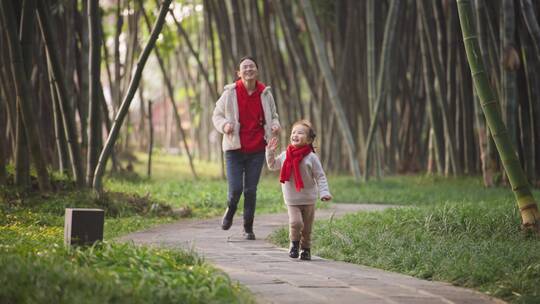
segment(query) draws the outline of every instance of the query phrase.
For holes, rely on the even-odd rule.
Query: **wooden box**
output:
[[[104,210],[100,209],[70,208],[66,208],[65,217],[64,242],[66,246],[73,245],[91,245],[98,241],[103,241],[104,215]]]

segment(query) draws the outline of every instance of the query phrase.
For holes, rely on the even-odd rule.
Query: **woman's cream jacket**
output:
[[[239,131],[240,129],[238,105],[236,93],[236,83],[225,85],[224,91],[218,100],[214,109],[212,119],[215,129],[223,134],[222,147],[223,151],[236,150],[241,148]],[[274,99],[270,91],[270,87],[268,85],[261,94],[261,101],[264,114],[265,124],[264,123],[265,139],[267,143],[272,136],[272,126],[280,126],[277,113]],[[223,127],[230,122],[234,126],[232,134],[224,134]]]

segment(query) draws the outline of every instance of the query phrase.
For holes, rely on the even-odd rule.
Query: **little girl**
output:
[[[271,170],[281,169],[280,178],[284,199],[288,209],[289,223],[289,236],[291,243],[289,254],[290,258],[299,258],[305,260],[310,260],[311,231],[314,219],[315,203],[319,194],[322,201],[328,201],[332,199],[328,186],[326,177],[318,157],[314,152],[313,143],[316,135],[310,122],[306,120],[301,120],[293,124],[290,139],[290,144],[285,152],[276,157],[275,153],[278,143],[277,137],[273,137],[269,142],[266,149],[267,166]],[[302,249],[299,255],[299,248]]]

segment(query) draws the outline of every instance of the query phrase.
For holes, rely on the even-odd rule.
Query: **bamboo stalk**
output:
[[[368,83],[367,88],[368,102],[369,114],[372,114],[376,98],[376,77],[377,77],[375,68],[376,56],[375,31],[375,0],[368,0],[366,4],[366,28],[367,54],[366,58],[367,72],[367,81]],[[378,153],[379,145],[377,142],[374,147],[374,151],[376,156],[375,160],[376,174],[377,178],[379,178],[381,174],[380,153]],[[369,119],[372,115],[365,115]],[[364,168],[365,171],[368,168]]]
[[[519,30],[519,36],[521,44],[521,55],[525,77],[525,83],[527,95],[527,99],[522,103],[521,108],[527,110],[521,116],[527,123],[525,127],[529,130],[523,130],[523,135],[521,139],[524,153],[524,157],[523,158],[527,167],[526,172],[530,181],[537,181],[536,169],[537,165],[535,157],[537,149],[537,140],[535,134],[535,117],[538,118],[538,106],[536,100],[537,96],[540,94],[538,82],[539,78],[539,61],[538,57],[534,55],[535,48],[531,46],[531,40],[528,36],[525,28],[521,27]],[[532,141],[527,145],[526,140]]]
[[[181,135],[183,144],[187,154],[191,170],[194,178],[196,179],[198,178],[190,151],[187,141],[186,134],[182,126],[181,122],[181,118],[178,111],[175,101],[174,91],[173,86],[170,80],[166,70],[165,65],[158,49],[159,48],[153,48],[154,52],[158,61],[160,69],[162,73],[173,109],[173,113],[178,130]],[[141,8],[145,22],[149,30],[151,29],[151,25],[147,15],[144,9],[142,0],[139,0],[139,4]]]
[[[102,134],[100,108],[101,100],[100,63],[101,59],[100,52],[101,48],[100,44],[101,40],[100,25],[99,0],[88,0],[88,13],[89,45],[89,80],[90,84],[89,91],[88,126],[89,124],[88,135],[87,164],[86,169],[86,184],[91,184],[93,180],[95,167],[97,164]]]
[[[2,91],[0,91],[0,185],[5,185],[7,178],[6,163],[7,157],[6,148],[8,147],[5,135],[6,134],[5,130],[8,124],[6,106],[8,101],[5,101],[5,97]]]
[[[148,99],[148,126],[149,124],[148,132],[149,136],[148,151],[147,173],[148,178],[152,177],[151,176],[152,160],[152,156],[154,140],[153,118],[152,107],[152,101]],[[143,100],[140,101],[143,102]]]
[[[204,66],[200,58],[200,56],[193,46],[187,32],[184,29],[181,24],[177,19],[174,14],[173,10],[170,10],[170,14],[175,22],[178,31],[182,36],[187,45],[190,52],[197,62],[198,67],[200,72],[201,72],[210,92],[212,100],[217,100],[219,97],[215,87],[211,84],[208,71]]]
[[[515,17],[513,0],[503,0],[501,10],[502,15],[500,27],[500,51],[502,63],[501,76],[501,90],[502,88],[501,103],[503,106],[503,119],[505,119],[506,126],[510,137],[516,147],[518,143],[517,138],[517,74],[516,72],[518,63],[514,62],[514,53],[517,58],[517,52],[514,47],[515,43]]]
[[[420,31],[420,51],[422,60],[423,78],[425,91],[427,102],[426,104],[428,116],[431,127],[430,135],[431,141],[430,146],[433,146],[434,156],[434,160],[438,173],[441,174],[444,170],[443,162],[445,153],[444,152],[444,140],[442,126],[439,118],[437,104],[434,100],[435,99],[430,82],[433,78],[433,72],[427,58],[425,31],[424,32],[422,22],[419,22]]]
[[[384,99],[386,98],[385,93],[386,89],[383,83],[386,81],[387,67],[390,63],[391,51],[393,48],[392,44],[394,40],[394,35],[396,31],[398,13],[402,2],[398,0],[391,1],[384,32],[381,55],[379,62],[379,70],[377,74],[377,97],[373,107],[371,121],[368,133],[364,155],[364,181],[367,181],[369,177],[370,159],[370,150],[375,134],[375,130],[377,126],[378,116]]]
[[[54,121],[53,125],[54,127],[55,140],[57,149],[59,165],[59,171],[63,174],[69,174],[69,159],[67,143],[66,141],[64,127],[61,116],[62,116],[60,108],[59,100],[56,89],[54,83],[52,73],[49,68],[48,72],[50,89],[52,104],[53,119]]]
[[[484,187],[493,187],[495,184],[494,178],[495,174],[494,162],[491,158],[491,143],[489,131],[486,127],[486,122],[479,104],[479,103],[474,102],[475,120],[478,129],[479,155],[481,161],[481,165]],[[485,19],[485,5],[484,0],[475,0],[476,22],[476,28],[478,35],[480,51],[481,51],[480,55],[483,59],[484,64],[487,72],[491,71],[491,59],[490,52],[487,50],[488,46],[488,34],[484,29],[486,28]],[[477,94],[475,94],[474,99],[478,98]]]
[[[47,51],[47,59],[48,65],[52,72],[53,79],[60,102],[60,106],[69,149],[70,157],[72,164],[73,175],[78,186],[84,186],[84,176],[80,149],[76,132],[75,122],[73,116],[71,106],[67,97],[65,86],[65,80],[62,67],[57,51],[57,41],[55,31],[52,30],[51,19],[44,1],[38,1],[38,19],[42,36],[44,40]]]
[[[536,18],[534,8],[531,0],[520,0],[520,4],[522,16],[532,38],[534,47],[536,51],[536,55],[540,61],[540,27]]]
[[[24,124],[24,130],[29,146],[30,154],[35,165],[38,176],[38,182],[40,190],[46,192],[51,190],[51,184],[45,161],[44,153],[39,141],[39,135],[37,123],[34,112],[32,109],[32,98],[30,84],[23,65],[24,63],[19,40],[17,37],[17,27],[14,18],[14,10],[10,1],[1,1],[1,9],[8,39],[8,46],[11,59],[13,77],[18,98],[18,103]]]
[[[498,151],[500,155],[519,207],[522,219],[522,224],[525,229],[530,229],[540,232],[540,214],[535,200],[530,189],[528,182],[518,159],[515,148],[502,119],[498,103],[483,66],[482,58],[477,54],[480,54],[478,43],[478,39],[476,35],[471,4],[470,0],[457,0],[459,17],[461,26],[464,44],[471,72],[478,95],[489,127],[492,133]]]
[[[103,192],[102,180],[107,161],[111,153],[113,147],[118,137],[119,132],[124,119],[127,114],[130,105],[142,76],[142,72],[149,56],[161,31],[170,5],[173,0],[164,0],[161,7],[158,18],[154,24],[149,40],[145,46],[138,60],[134,74],[116,117],[104,147],[101,152],[94,176],[93,188],[100,196]]]
[[[430,33],[430,28],[433,22],[430,23],[427,18],[427,9],[423,6],[427,4],[421,1],[419,8],[421,12],[421,19],[423,23],[423,28],[426,35],[426,45],[430,55],[431,63],[433,67],[434,75],[434,91],[439,108],[440,106],[444,135],[446,139],[445,144],[447,147],[447,151],[446,155],[449,159],[452,170],[454,174],[461,174],[461,165],[457,156],[457,151],[455,141],[455,136],[454,127],[451,120],[449,107],[448,103],[445,99],[447,88],[444,79],[444,74],[442,70],[442,60],[439,56],[439,52],[436,52],[433,39]]]
[[[343,109],[343,105],[337,91],[337,87],[328,62],[328,59],[319,28],[316,23],[314,13],[309,0],[301,0],[301,2],[309,29],[312,40],[315,45],[315,50],[317,54],[316,58],[324,76],[325,83],[330,97],[330,101],[334,112],[338,118],[339,129],[341,132],[344,139],[349,159],[349,167],[355,178],[359,180],[361,176],[356,153],[356,148],[349,124],[346,118],[346,114]]]
[[[80,129],[85,131],[80,133],[81,141],[80,146],[82,150],[86,150],[88,144],[87,131],[86,133],[87,127],[89,95],[89,59],[89,32],[87,19],[88,7],[88,0],[81,0],[82,4],[79,21],[80,23],[80,53],[79,57],[80,63],[78,74],[80,83],[79,88],[79,97],[77,102],[73,104],[76,108],[80,117]],[[80,173],[84,175],[84,172]]]

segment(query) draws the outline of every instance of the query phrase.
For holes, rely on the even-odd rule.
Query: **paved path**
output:
[[[288,259],[287,250],[275,246],[265,240],[271,232],[287,223],[287,214],[256,215],[255,225],[256,241],[247,241],[242,239],[241,218],[237,214],[232,228],[228,232],[220,229],[220,219],[202,220],[184,220],[124,236],[119,240],[126,241],[131,240],[138,244],[146,244],[193,249],[219,268],[223,270],[233,279],[248,287],[256,296],[258,303],[416,303],[505,303],[471,290],[455,287],[447,283],[427,281],[400,274],[388,272],[364,266],[332,261],[314,256],[312,261],[303,261]],[[382,205],[342,204],[332,204],[330,209],[317,210],[317,218],[329,218],[333,213],[337,217],[349,212],[381,210],[389,206]]]

